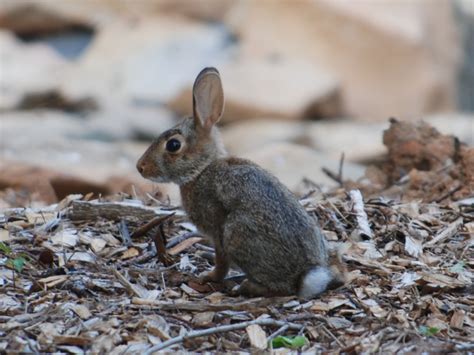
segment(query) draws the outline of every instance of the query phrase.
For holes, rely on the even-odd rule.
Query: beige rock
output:
[[[218,65],[227,56],[225,48],[229,41],[227,33],[220,28],[186,19],[170,16],[154,16],[134,22],[119,18],[102,26],[85,53],[78,60],[74,71],[70,72],[64,80],[63,91],[74,97],[87,93],[97,99],[102,107],[109,108],[121,101],[127,104],[135,103],[152,106],[167,101],[186,86],[205,65]]]
[[[355,4],[346,0],[294,1],[242,1],[237,8],[231,11],[227,21],[234,29],[241,42],[241,57],[254,61],[271,56],[286,58],[304,58],[338,75],[341,80],[343,101],[349,115],[377,120],[386,120],[390,115],[402,119],[418,119],[423,113],[439,110],[452,109],[455,105],[455,91],[460,54],[452,3],[448,0],[438,0],[435,7],[431,2],[422,0],[410,1],[359,1]]]
[[[338,115],[342,113],[337,80],[327,72],[303,60],[239,60],[228,63],[218,68],[222,77],[226,102],[223,121],[227,122],[252,118],[270,117],[285,119],[299,119],[305,117],[329,117]],[[190,114],[192,110],[192,82],[188,87],[169,102],[169,107],[181,114]]]
[[[248,120],[236,122],[225,126],[221,129],[222,137],[225,147],[229,153],[237,156],[252,151],[257,151],[268,144],[278,142],[301,142],[304,136],[304,125],[300,122],[266,119],[259,119],[255,120]]]
[[[82,125],[84,133],[78,135],[79,137],[100,139],[107,140],[118,140],[137,139],[143,141],[150,141],[155,138],[164,131],[175,125],[176,121],[173,113],[162,107],[137,107],[117,103],[105,109],[88,116],[87,120]]]
[[[179,202],[179,196],[175,187],[149,182],[141,177],[136,170],[136,161],[148,147],[149,143],[134,143],[102,141],[93,140],[95,131],[85,122],[56,112],[44,111],[13,113],[4,114],[1,118],[0,131],[2,150],[2,158],[0,162],[0,188],[22,188],[39,193],[45,201],[52,202],[69,194],[93,192],[104,195],[121,191],[129,193],[137,192],[142,195],[148,193],[158,199],[167,200],[168,194],[173,202]]]
[[[384,123],[356,122],[348,120],[340,121],[322,121],[307,124],[305,130],[305,142],[310,146],[326,154],[333,159],[339,159],[344,152],[345,161],[352,162],[365,162],[374,160],[384,154],[387,151],[382,143],[382,136],[383,130],[389,126],[388,122]]]
[[[349,120],[342,120],[307,122],[291,122],[266,119],[260,120],[251,120],[230,124],[222,128],[222,135],[225,146],[230,154],[241,155],[256,153],[269,144],[280,142],[296,143],[310,147],[336,160],[340,159],[342,152],[345,156],[345,161],[365,164],[378,159],[386,153],[386,149],[382,142],[383,131],[389,127],[389,122],[356,122]],[[474,142],[474,116],[466,114],[439,114],[437,115],[427,116],[423,119],[444,134],[450,134],[458,137],[460,141],[472,146]]]
[[[127,0],[64,1],[50,0],[2,0],[2,6],[0,10],[0,27],[8,28],[19,33],[45,33],[58,31],[75,26],[100,26],[118,17],[126,17],[132,19],[139,19],[144,17],[165,15],[180,15],[195,19],[207,21],[222,21],[236,3],[232,0],[198,0],[194,1],[184,0],[142,0],[131,3]]]
[[[25,0],[21,1],[9,0],[4,0],[0,9],[0,28],[6,28],[20,35],[39,35],[63,30],[74,26],[78,26],[83,24],[80,18],[72,12],[67,13],[61,10],[61,4],[59,10],[54,8],[59,3],[47,0],[39,1],[33,1]]]
[[[2,90],[0,90],[0,109],[10,109],[16,106],[21,100],[25,93],[32,92],[49,91],[58,87],[68,67],[68,63],[55,53],[54,50],[43,44],[33,44],[25,45],[18,41],[11,33],[4,31],[0,31],[0,36],[1,80]]]
[[[200,20],[211,21],[222,21],[236,3],[234,0],[197,0],[193,1],[185,0],[146,0],[140,2],[143,7],[143,13],[149,13],[149,11],[164,12],[175,14],[179,14]]]
[[[383,145],[382,138],[383,131],[389,127],[388,120],[382,123],[358,122],[344,120],[342,121],[325,121],[306,123],[305,136],[301,141],[305,142],[312,147],[323,152],[336,159],[344,152],[346,161],[365,163],[371,161],[380,157],[387,152],[386,147]],[[458,137],[460,141],[470,145],[474,145],[474,116],[465,114],[439,114],[425,117],[422,120],[427,122],[444,134],[450,134]]]
[[[338,172],[339,160],[330,158],[326,155],[304,146],[288,143],[272,143],[257,151],[248,152],[242,156],[255,162],[279,178],[285,185],[294,190],[302,179],[306,178],[318,184],[331,185],[336,184],[322,172],[321,168],[325,167],[335,172]],[[345,163],[343,178],[356,180],[364,174],[364,167],[353,163]]]

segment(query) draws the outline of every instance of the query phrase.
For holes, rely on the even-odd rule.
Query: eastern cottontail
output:
[[[272,175],[250,161],[226,156],[216,124],[223,114],[224,98],[220,76],[216,68],[205,68],[197,77],[193,87],[193,117],[185,119],[173,128],[161,134],[138,161],[137,168],[143,177],[156,182],[174,182],[180,186],[183,207],[200,232],[213,239],[216,251],[215,268],[203,277],[202,281],[220,282],[224,279],[232,263],[241,268],[247,277],[238,290],[240,294],[257,296],[298,295],[305,298],[314,296],[330,288],[344,283],[344,273],[337,259],[332,262],[327,250],[325,240],[315,222],[307,213],[291,192]]]

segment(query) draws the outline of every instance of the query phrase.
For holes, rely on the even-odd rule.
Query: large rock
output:
[[[156,105],[167,101],[181,91],[205,65],[219,65],[228,55],[227,47],[230,43],[229,35],[221,26],[204,24],[181,18],[169,16],[155,16],[134,22],[121,19],[107,23],[99,30],[93,42],[77,63],[75,71],[70,73],[64,80],[63,90],[72,97],[88,94],[95,96],[103,107],[114,106],[118,100],[127,103],[134,103],[144,105]]]
[[[451,1],[439,0],[434,7],[432,2],[422,0],[397,2],[390,0],[357,2],[326,0],[316,1],[303,0],[295,2],[285,1],[242,1],[228,19],[241,42],[242,57],[252,61],[275,56],[283,58],[304,58],[338,75],[341,80],[343,100],[349,115],[376,120],[384,120],[392,116],[408,119],[418,119],[423,113],[454,108],[457,76],[460,56],[460,49]]]
[[[301,122],[266,119],[258,119],[254,120],[246,120],[237,122],[224,126],[221,130],[223,142],[228,152],[233,155],[240,155],[252,152],[256,152],[269,144],[280,142],[302,142],[305,137],[305,125]]]
[[[388,128],[389,124],[388,120],[379,123],[375,122],[371,123],[367,122],[356,122],[348,120],[338,120],[336,121],[307,123],[305,129],[306,139],[303,140],[309,145],[335,158],[344,153],[346,160],[361,163],[367,163],[376,160],[386,153],[386,148],[383,144],[381,137],[384,129]],[[444,134],[450,134],[456,136],[460,141],[470,145],[474,145],[474,115],[452,114],[439,114],[425,117],[422,119]]]
[[[275,175],[290,189],[295,190],[304,178],[308,179],[315,183],[329,186],[336,184],[322,170],[323,166],[337,173],[339,165],[339,160],[331,158],[324,154],[307,147],[290,143],[273,143],[255,151],[250,151],[242,156],[255,162]],[[351,179],[356,180],[364,175],[364,167],[353,163],[345,163],[343,170],[343,179]]]
[[[121,191],[132,192],[131,185],[135,186],[136,191],[144,195],[149,192],[166,202],[168,195],[174,203],[179,202],[179,196],[175,188],[162,184],[155,184],[144,179],[137,173],[135,165],[138,159],[150,144],[128,142],[117,139],[121,133],[113,130],[114,122],[110,122],[111,127],[107,126],[102,129],[93,122],[50,111],[38,111],[36,112],[10,113],[2,115],[0,123],[0,131],[3,162],[0,167],[2,182],[1,187],[24,188],[30,191],[38,192],[48,200],[66,193],[90,191],[105,194]],[[37,182],[39,187],[38,191],[33,188]],[[111,136],[116,138],[110,140]]]
[[[228,122],[245,119],[268,117],[283,119],[300,119],[304,117],[330,117],[342,114],[338,84],[337,80],[326,71],[308,62],[301,60],[276,59],[260,60],[237,60],[218,67],[223,81],[225,100],[224,122]],[[181,114],[190,114],[192,110],[192,81],[187,88],[169,102],[168,106]]]
[[[222,21],[235,5],[234,0],[199,0],[195,1],[183,0],[141,0],[135,2],[111,0],[77,1],[38,0],[2,0],[0,7],[0,28],[6,28],[22,35],[32,34],[37,35],[57,32],[76,27],[99,27],[119,17],[133,19],[137,19],[145,17],[164,15],[168,16],[181,15],[189,18],[215,22]]]
[[[356,122],[349,120],[339,120],[308,122],[291,122],[266,119],[239,122],[225,126],[222,130],[222,136],[229,153],[239,155],[259,150],[269,144],[279,142],[298,143],[315,149],[336,160],[344,153],[346,161],[366,164],[377,160],[387,152],[382,140],[382,131],[389,127],[389,122]],[[455,136],[462,142],[474,147],[474,116],[465,114],[439,114],[425,117],[424,120],[444,134],[449,134]]]
[[[59,2],[52,0],[24,0],[20,1],[14,0],[3,0],[0,7],[0,28],[7,29],[21,36],[38,36],[62,31],[74,28],[82,27],[87,25],[91,19],[91,16],[86,17],[82,6],[74,6],[72,2],[68,1],[64,2]],[[95,15],[98,11],[92,11],[89,5],[89,11]],[[97,10],[97,6],[94,6],[95,10]]]
[[[117,102],[117,104],[95,113],[88,116],[83,125],[84,131],[75,136],[82,138],[111,141],[132,140],[146,141],[150,142],[164,131],[176,124],[176,120],[174,114],[168,110],[162,107],[153,107],[126,105]]]
[[[11,109],[18,105],[27,93],[34,93],[50,91],[57,89],[68,67],[68,63],[58,55],[49,47],[43,44],[24,44],[20,42],[10,33],[6,31],[0,31],[1,83],[2,90],[0,90],[0,109]]]

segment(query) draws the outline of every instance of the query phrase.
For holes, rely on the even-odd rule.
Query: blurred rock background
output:
[[[49,203],[75,192],[148,194],[162,200],[180,201],[176,187],[144,181],[135,170],[135,162],[153,138],[191,111],[191,86],[197,73],[205,66],[215,66],[221,71],[226,97],[226,110],[222,125],[223,139],[230,153],[252,159],[277,175],[296,193],[303,180],[329,186],[336,183],[321,171],[322,166],[337,171],[341,154],[345,153],[344,178],[357,179],[364,174],[365,166],[382,158],[385,152],[381,137],[390,117],[406,120],[425,119],[445,134],[455,134],[462,141],[472,145],[474,140],[474,5],[472,0],[355,0],[68,0],[1,0],[0,5],[0,188],[6,205],[30,204],[32,199]]]

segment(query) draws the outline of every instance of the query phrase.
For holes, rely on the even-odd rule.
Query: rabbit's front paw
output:
[[[220,274],[216,268],[215,268],[211,271],[203,272],[199,277],[199,282],[202,284],[209,282],[220,283],[223,281],[223,278]]]

